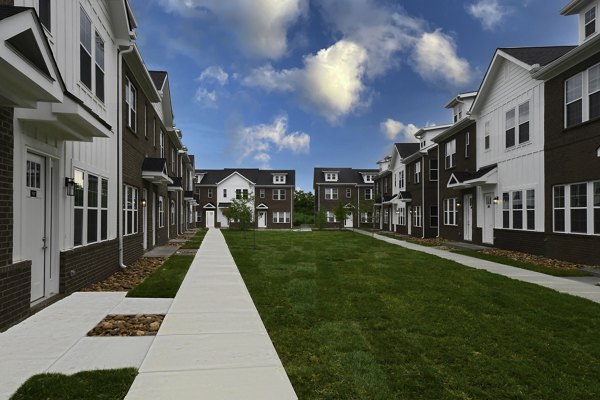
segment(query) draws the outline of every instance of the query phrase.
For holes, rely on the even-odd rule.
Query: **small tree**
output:
[[[340,225],[339,224],[340,230],[344,225],[344,223],[349,213],[348,210],[341,201],[336,207],[333,212]]]
[[[324,229],[327,223],[327,218],[326,214],[324,210],[320,210],[317,214],[315,219],[315,223],[318,229],[320,230]]]
[[[369,223],[373,223],[373,218],[372,218],[375,202],[372,200],[367,200],[365,201],[360,203],[359,210],[359,214],[366,213],[371,213],[371,218],[366,222]]]
[[[240,230],[245,230],[249,229],[252,225],[253,217],[253,209],[250,204],[253,204],[253,199],[250,197],[245,198],[233,199],[229,207],[223,211],[223,215],[231,221],[232,220],[239,224],[238,225]]]

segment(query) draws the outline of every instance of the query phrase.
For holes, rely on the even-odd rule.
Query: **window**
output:
[[[420,206],[414,206],[413,209],[412,218],[413,216],[413,226],[418,227],[422,227],[422,207]]]
[[[594,234],[600,234],[600,182],[593,182],[593,216]]]
[[[223,192],[223,197],[226,198],[227,198],[227,189],[223,189],[223,190],[222,194]]]
[[[147,140],[148,136],[147,117],[147,104],[144,104],[144,131],[145,137]]]
[[[325,172],[325,181],[328,182],[334,182],[338,180],[338,173],[332,172]]]
[[[506,114],[505,137],[505,147],[508,148],[515,146],[515,110],[511,108]]]
[[[160,156],[161,158],[165,158],[165,134],[161,129],[159,141],[160,140],[159,146],[160,150]]]
[[[570,229],[572,233],[587,233],[587,183],[582,183],[580,184],[574,184],[570,185],[570,218],[571,220]]]
[[[286,182],[286,176],[284,175],[273,175],[273,183],[276,184],[285,184]]]
[[[588,84],[589,106],[589,120],[594,119],[600,117],[600,65],[596,65],[588,70]]]
[[[405,185],[405,171],[403,170],[399,172],[399,188],[400,190],[404,189]]]
[[[212,198],[213,196],[213,190],[212,188],[208,188],[207,191],[207,198]]]
[[[368,175],[364,175],[364,182],[367,183],[373,183],[374,179],[374,175],[370,174],[366,174]]]
[[[273,217],[273,223],[289,223],[290,221],[290,212],[274,212],[272,213]]]
[[[104,56],[104,42],[100,35],[96,31],[95,34],[95,91],[97,98],[103,102],[105,97],[104,82],[105,69]]]
[[[414,182],[416,183],[420,183],[421,173],[421,163],[420,161],[415,164],[414,177]]]
[[[535,230],[535,190],[526,190],[526,219],[527,223],[526,230]]]
[[[156,137],[156,117],[154,117],[153,120],[153,145],[156,149],[156,142],[157,144]]]
[[[175,218],[176,212],[175,201],[173,200],[171,200],[170,207],[170,223],[171,225],[175,225]]]
[[[490,148],[490,123],[488,120],[485,124],[484,131],[484,150],[489,150]]]
[[[259,192],[259,196],[261,199],[265,198],[265,189],[260,189]]]
[[[585,39],[592,35],[596,32],[596,28],[595,24],[596,20],[596,7],[592,7],[591,9],[586,12],[584,16],[585,22],[584,31],[585,35]]]
[[[352,189],[350,188],[346,188],[346,198],[351,198],[352,196]]]
[[[165,219],[164,200],[163,196],[159,196],[158,203],[158,220],[159,228],[163,228],[165,223]]]
[[[75,169],[74,174],[75,188],[74,211],[74,246],[84,245],[108,239],[108,180],[80,170]]]
[[[423,138],[420,142],[420,149],[422,149],[426,147],[426,140],[424,139]]]
[[[83,9],[82,7],[80,10],[80,80],[88,89],[92,90],[92,66],[91,62],[92,56],[92,28],[91,21]]]
[[[438,160],[436,159],[432,159],[431,158],[429,167],[430,169],[430,181],[438,181]]]
[[[177,149],[174,147],[172,147],[171,164],[171,169],[174,174],[176,174],[176,169],[177,153]]]
[[[371,223],[372,221],[372,212],[362,212],[361,215],[361,223]]]
[[[128,235],[134,234],[138,232],[138,211],[137,207],[138,201],[138,189],[134,187],[128,185],[124,185],[123,188],[123,234]]]
[[[553,189],[553,204],[554,214],[553,212],[554,220],[554,232],[565,232],[565,219],[566,213],[565,190],[565,186],[555,186]]]
[[[406,210],[403,204],[398,208],[398,219],[399,225],[405,226],[406,224]]]
[[[521,144],[529,141],[529,102],[526,102],[518,106],[519,117],[518,136],[518,143]]]
[[[565,87],[566,97],[565,101],[566,113],[566,127],[570,127],[583,122],[583,109],[582,105],[583,101],[583,74],[581,73],[569,79],[565,83]]]
[[[248,189],[236,189],[236,199],[248,199]]]
[[[42,25],[49,31],[51,31],[51,0],[39,0],[39,18]]]
[[[398,186],[397,176],[394,174],[394,187],[397,188]]]
[[[384,209],[384,213],[383,222],[386,224],[390,223],[389,222],[389,209],[387,208]]]
[[[337,221],[335,215],[332,211],[327,211],[326,214],[327,218],[327,222],[332,223],[338,222]]]
[[[373,188],[366,188],[365,191],[365,200],[373,200]]]
[[[508,229],[510,228],[510,194],[508,193],[503,193],[503,228]]]
[[[128,78],[126,78],[125,91],[125,97],[127,117],[127,124],[131,129],[132,131],[136,132],[136,125],[137,103],[137,91],[136,89]],[[154,125],[156,122],[154,119]]]
[[[521,191],[512,192],[512,199],[513,221],[513,229],[523,229],[523,200]]]
[[[273,189],[273,200],[285,200],[286,198],[286,190],[284,189]]]
[[[433,228],[437,228],[439,223],[438,211],[438,207],[436,206],[431,206],[430,209],[430,227]]]
[[[455,167],[455,163],[456,159],[455,160],[456,146],[456,139],[454,139],[446,143],[445,148],[445,165],[446,169],[450,168]]]
[[[466,132],[465,135],[465,150],[464,154],[465,158],[468,158],[469,156],[470,137],[470,132]]]
[[[336,188],[325,188],[325,199],[328,200],[337,200],[338,198],[338,189]]]
[[[457,205],[456,207],[457,199],[455,198],[444,199],[443,205],[444,207],[444,225],[450,225],[454,226],[457,225]]]

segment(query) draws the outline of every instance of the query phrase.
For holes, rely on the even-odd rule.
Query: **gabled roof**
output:
[[[318,167],[320,168],[314,168],[313,185],[322,184],[349,184],[366,185],[362,175],[369,174],[377,175],[380,171],[377,169],[362,169],[344,168],[334,167],[324,168]],[[338,173],[338,181],[334,182],[326,182],[324,175],[325,171],[334,171]]]
[[[528,65],[533,66],[537,64],[542,67],[550,63],[559,58],[576,47],[577,46],[551,46],[547,47],[533,47],[511,48],[499,48],[499,50],[511,56]]]
[[[400,156],[403,159],[419,151],[420,147],[420,143],[395,143],[395,148],[397,152]]]
[[[572,0],[560,10],[560,14],[564,16],[571,15],[578,13],[582,10],[581,9],[585,7],[591,3],[591,0]]]
[[[33,8],[28,7],[12,6],[0,6],[0,20],[7,18],[28,10],[32,10]]]
[[[162,91],[162,89],[167,77],[167,72],[165,71],[149,71],[149,73],[155,86],[158,91]]]
[[[448,181],[447,186],[448,188],[452,188],[461,189],[473,187],[483,183],[485,183],[485,179],[495,171],[498,165],[492,165],[480,168],[477,172],[461,171],[456,171],[452,173]]]
[[[142,171],[157,172],[161,172],[165,171],[166,173],[166,158],[145,158],[142,165]]]
[[[283,187],[290,186],[295,186],[295,170],[272,170],[250,169],[238,168],[240,169],[228,169],[216,170],[196,170],[195,174],[204,174],[200,185],[216,185],[233,174],[237,173],[250,182],[258,186],[269,186],[273,185],[273,174],[286,174],[286,184],[276,184]]]
[[[473,92],[469,92],[461,93],[457,95],[448,102],[445,106],[445,108],[450,108],[461,102],[466,99],[475,97],[477,95],[477,91],[471,91]]]

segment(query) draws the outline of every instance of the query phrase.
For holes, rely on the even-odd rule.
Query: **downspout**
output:
[[[358,215],[357,216],[357,224],[360,229],[361,218],[360,201],[360,186],[357,185],[357,208],[356,210]]]
[[[123,51],[118,47],[117,54],[117,125],[117,186],[118,184],[117,193],[118,213],[117,217],[119,246],[119,267],[126,270],[127,266],[124,263],[123,224],[123,172],[122,168],[123,146],[123,129],[122,106],[122,90],[123,84],[122,73],[123,55],[131,52],[135,49],[133,44],[128,44]]]
[[[422,220],[421,219],[422,227],[422,237],[424,240],[425,236],[425,224],[426,222],[424,217],[426,213],[425,200],[425,165],[424,160],[425,162],[425,156],[422,156],[421,170],[422,176],[421,182],[422,188],[422,216],[421,214]]]
[[[437,192],[437,205],[438,217],[437,238],[441,237],[440,236],[440,232],[441,226],[442,221],[440,217],[440,204],[441,206],[440,191],[441,172],[440,161],[440,145],[439,143],[437,148],[438,170]]]

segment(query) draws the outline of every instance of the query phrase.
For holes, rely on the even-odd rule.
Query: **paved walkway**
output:
[[[381,235],[371,232],[355,229],[355,232],[410,249],[426,253],[457,262],[466,266],[473,268],[485,270],[492,273],[505,276],[510,278],[543,286],[555,290],[559,292],[584,298],[600,304],[600,287],[574,279],[570,279],[552,276],[545,274],[505,265],[434,248],[415,244]]]
[[[140,369],[126,400],[169,399],[238,400],[275,400],[298,399],[294,391],[220,231],[211,228],[204,239],[198,252]]]
[[[155,337],[86,337],[87,332],[91,329],[108,314],[166,313],[173,299],[133,299],[125,298],[126,292],[78,292],[42,310],[21,323],[0,334],[0,400],[8,399],[30,376],[46,372],[57,372],[69,374],[84,370],[132,367],[139,368]]]

